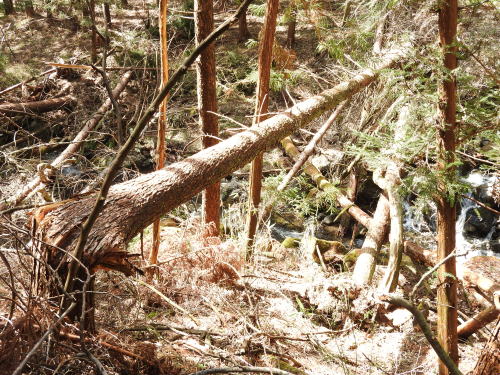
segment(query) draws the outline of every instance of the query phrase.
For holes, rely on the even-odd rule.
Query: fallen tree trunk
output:
[[[352,279],[356,285],[361,286],[371,283],[375,269],[376,263],[376,259],[380,250],[386,239],[389,231],[390,221],[390,211],[388,199],[381,193],[372,219],[362,247],[362,252],[356,261],[353,272]]]
[[[460,325],[457,329],[457,334],[459,338],[465,339],[495,320],[498,316],[500,310],[495,306],[493,305],[480,312],[471,318]]]
[[[67,159],[69,159],[81,146],[89,134],[98,124],[104,116],[110,109],[112,104],[110,99],[108,98],[100,107],[91,119],[87,121],[84,126],[63,152],[49,165],[52,167],[47,169],[47,174],[51,173],[55,169],[59,169]],[[16,206],[33,193],[45,187],[45,183],[43,183],[39,176],[37,176],[27,183],[24,188],[11,198],[3,202],[0,202],[0,210],[2,210],[9,206]],[[132,76],[132,71],[127,71],[113,91],[113,97],[118,98],[120,94],[125,88]]]
[[[110,189],[104,209],[90,232],[82,259],[83,263],[93,268],[114,268],[126,272],[132,269],[126,261],[125,245],[140,231],[162,215],[188,200],[208,186],[247,164],[259,153],[274,146],[277,142],[301,127],[306,125],[326,111],[330,110],[342,101],[358,92],[376,79],[380,70],[388,68],[401,59],[403,55],[401,51],[386,54],[385,59],[374,69],[364,70],[347,82],[342,83],[323,93],[298,104],[288,110],[269,119],[210,148],[204,150],[180,162],[171,165],[166,168],[114,186]],[[80,233],[80,228],[94,205],[95,196],[84,196],[41,208],[34,214],[38,236],[48,245],[52,255],[57,247],[69,250],[74,247]],[[61,257],[61,251],[58,256],[52,257],[56,265]]]
[[[0,104],[0,113],[7,116],[14,116],[22,114],[38,114],[48,112],[59,109],[64,108],[73,107],[76,103],[76,97],[69,95],[61,97],[48,99],[39,101],[20,103],[6,103]]]

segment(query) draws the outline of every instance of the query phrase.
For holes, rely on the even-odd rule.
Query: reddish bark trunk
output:
[[[456,81],[452,71],[457,67],[456,46],[457,16],[457,0],[449,0],[440,3],[439,16],[439,28],[440,42],[443,53],[443,65],[450,75],[444,79],[440,88],[440,99],[439,110],[441,118],[438,131],[438,144],[440,155],[439,167],[446,177],[452,180],[455,176],[455,168],[450,166],[454,163],[456,115]],[[438,340],[454,362],[458,364],[457,315],[457,308],[456,258],[452,257],[438,269],[438,277],[440,281],[438,289]],[[447,194],[445,186],[439,186],[441,194],[437,201],[438,214],[437,223],[438,261],[449,255],[455,248],[455,230],[456,210]],[[448,375],[449,371],[443,362],[439,361],[439,375]]]
[[[258,64],[259,68],[258,72],[257,97],[254,114],[254,124],[258,124],[262,121],[269,117],[267,113],[269,104],[269,88],[272,58],[272,53],[276,28],[277,16],[279,5],[279,0],[267,0],[267,10],[262,33],[262,39],[260,43]],[[247,247],[248,251],[247,255],[249,257],[257,227],[258,219],[258,207],[260,203],[262,183],[262,175],[263,155],[261,152],[252,163],[250,175],[249,202],[247,221]]]
[[[200,119],[200,123],[203,135],[203,147],[208,148],[218,143],[219,128],[217,114],[216,74],[215,53],[215,43],[213,43],[202,52],[196,64],[197,71],[198,99],[198,104]],[[216,181],[213,185],[211,185],[203,192],[202,199],[202,209],[203,223],[206,224],[206,237],[219,236],[220,226],[220,182]],[[211,33],[214,27],[213,10],[213,0],[195,0],[195,30],[197,43],[199,43],[207,36]]]
[[[161,88],[165,85],[168,80],[168,50],[167,27],[167,16],[168,0],[160,0],[159,13],[159,30],[160,38],[161,60]],[[166,117],[166,110],[167,98],[160,104],[159,113],[156,152],[156,169],[158,170],[163,168],[165,164],[165,147]],[[160,244],[160,221],[156,220],[153,224],[153,240],[151,252],[149,258],[150,264],[157,264],[158,253]]]

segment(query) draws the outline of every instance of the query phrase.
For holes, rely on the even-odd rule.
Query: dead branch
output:
[[[396,306],[404,308],[411,312],[415,318],[416,321],[420,327],[427,340],[443,363],[444,363],[452,375],[463,375],[460,371],[457,366],[440,344],[434,336],[431,329],[424,316],[417,307],[408,301],[402,298],[391,295],[384,295],[380,297],[381,301],[387,302]]]
[[[291,179],[296,175],[299,170],[309,158],[313,153],[317,145],[321,140],[327,131],[333,124],[341,112],[348,102],[348,100],[340,104],[331,115],[328,119],[315,134],[309,143],[304,149],[297,159],[295,163],[278,187],[278,191],[283,191]]]
[[[460,325],[457,329],[457,335],[461,338],[466,338],[495,320],[499,316],[500,312],[500,291],[494,292],[494,304],[485,309],[474,316]]]
[[[264,373],[280,375],[292,375],[292,373],[282,370],[276,368],[266,367],[257,367],[241,366],[237,367],[229,367],[208,369],[193,373],[189,375],[200,375],[217,374],[240,373]]]

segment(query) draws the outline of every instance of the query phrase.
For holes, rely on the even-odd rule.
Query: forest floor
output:
[[[159,264],[154,278],[129,277],[113,272],[98,272],[96,282],[96,318],[98,334],[90,336],[86,347],[103,365],[109,374],[188,374],[208,368],[230,366],[268,366],[299,374],[430,374],[435,372],[436,356],[408,312],[401,309],[391,310],[377,304],[376,287],[357,289],[350,281],[350,272],[340,272],[334,268],[324,269],[312,260],[304,247],[285,248],[264,229],[258,241],[259,249],[250,264],[241,262],[242,242],[237,238],[201,240],[199,219],[192,213],[179,225],[166,218],[163,222]],[[0,26],[6,32],[10,62],[1,81],[2,88],[48,69],[45,62],[80,63],[89,57],[89,35],[48,24],[42,19],[26,19],[23,15],[0,19]],[[237,40],[237,31],[234,26],[219,45],[218,56],[227,66],[222,70],[220,112],[237,121],[247,123],[253,107],[252,95],[245,95],[245,91],[250,71],[249,64],[243,62],[257,51],[242,46]],[[315,53],[315,41],[309,26],[301,26],[294,60],[301,62],[292,68],[299,75],[309,73],[308,85],[303,80],[288,92],[281,90],[273,94],[274,110],[283,108],[339,81],[357,67],[336,71],[323,69],[321,57]],[[53,374],[56,367],[63,373],[93,373],[93,365],[78,357],[80,344],[67,338],[78,333],[77,327],[68,323],[30,362],[31,374]],[[192,73],[178,90],[178,98],[170,103],[172,122],[184,131],[172,135],[170,163],[197,149],[198,145],[189,145],[183,136],[193,123],[196,105],[195,82]],[[107,95],[95,74],[89,71],[73,82],[72,93],[78,94],[79,104],[65,133],[73,133]],[[132,2],[135,7],[119,10],[114,29],[120,32],[122,40],[142,33],[148,16],[140,2]],[[464,375],[473,369],[486,338],[481,335],[460,344],[460,367]],[[133,120],[152,92],[136,95],[144,86],[136,82],[122,99],[128,104],[129,122]],[[30,155],[31,168],[23,166],[24,175],[2,183],[2,195],[11,194],[29,178],[40,158]],[[128,250],[147,259],[151,233],[146,231],[143,239],[133,240]],[[410,289],[418,278],[409,266],[403,270],[398,293]],[[26,327],[21,338],[31,343],[44,332],[39,326]],[[103,169],[112,151],[110,146],[101,152],[91,168]],[[234,122],[221,120],[223,138],[235,131]],[[240,222],[232,225],[242,227],[244,204],[236,205],[231,209]],[[21,92],[13,92],[0,100],[19,101],[26,99]],[[155,57],[155,44],[149,41],[140,52]],[[254,17],[249,17],[251,31],[257,39],[259,25]],[[12,372],[12,363],[0,363],[0,374]],[[179,57],[187,47],[180,43],[174,46]],[[12,358],[22,357],[26,350],[14,345],[18,351]],[[433,325],[437,320],[431,306],[428,318]],[[476,306],[467,309],[468,316],[478,312]],[[375,283],[385,267],[378,266]],[[134,54],[124,53],[123,63]],[[284,37],[284,27],[280,27],[279,38]],[[238,66],[243,67],[241,72],[230,72]],[[154,82],[154,77],[146,76],[148,82]],[[140,173],[134,169],[129,175]],[[7,336],[6,342],[16,338]],[[9,304],[1,303],[2,310]]]

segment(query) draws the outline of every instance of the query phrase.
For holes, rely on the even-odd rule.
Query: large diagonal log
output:
[[[276,146],[277,142],[312,121],[344,100],[355,94],[375,80],[381,70],[389,68],[403,57],[404,53],[401,50],[387,53],[385,59],[373,69],[367,69],[361,72],[348,81],[296,105],[288,110],[273,117],[216,145],[168,167],[113,186],[110,190],[105,207],[90,233],[82,259],[85,264],[95,267],[103,264],[124,270],[122,261],[124,247],[137,233],[163,215],[192,197],[210,185],[250,162],[258,153]],[[38,209],[35,215],[38,233],[47,244],[70,250],[75,244],[80,232],[79,228],[93,207],[95,200],[94,196],[86,196]]]

